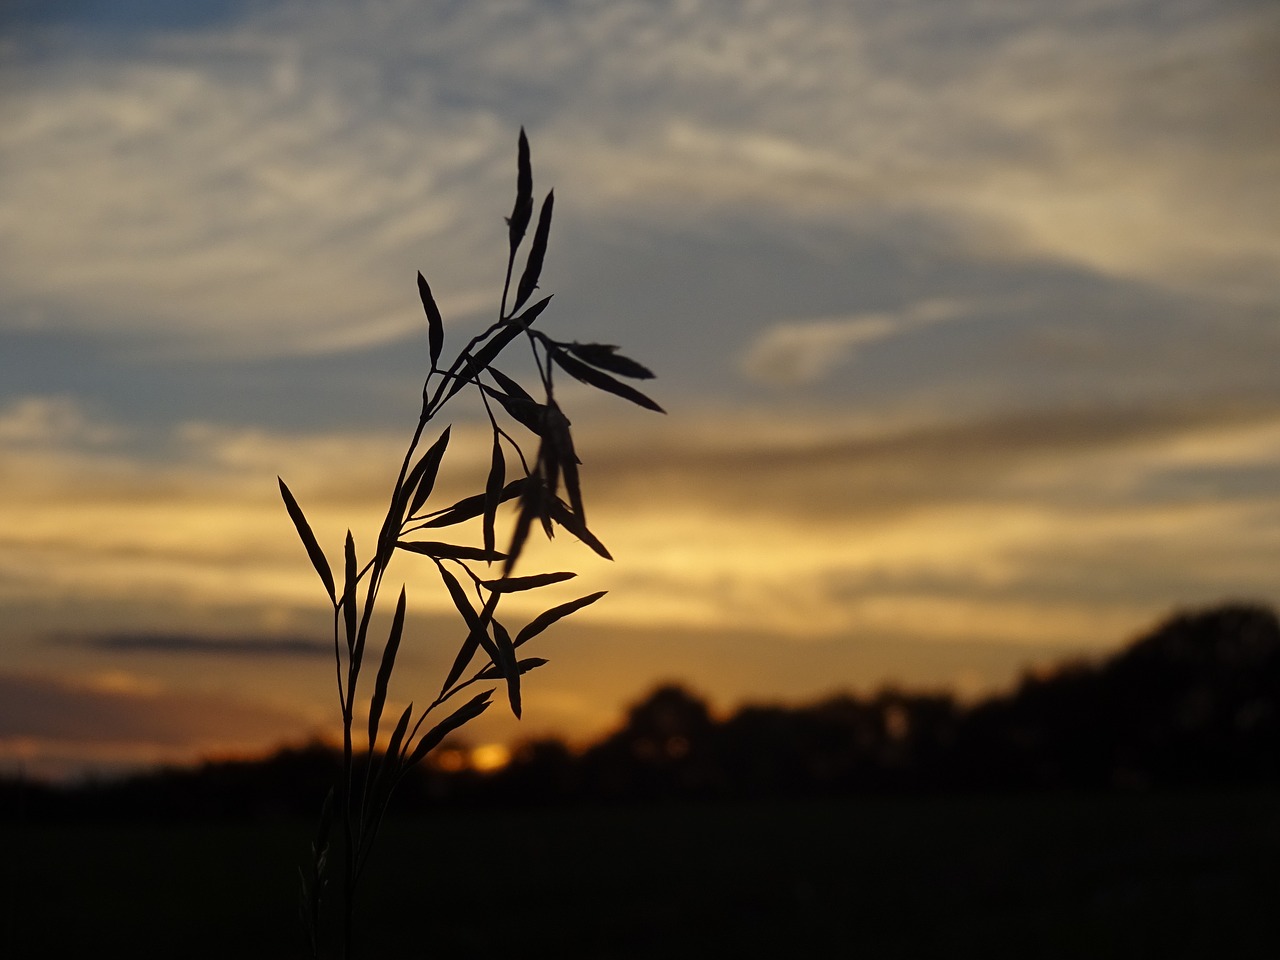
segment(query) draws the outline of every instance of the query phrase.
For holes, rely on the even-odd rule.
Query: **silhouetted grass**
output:
[[[385,517],[373,543],[359,547],[348,529],[337,574],[293,493],[281,477],[278,487],[291,521],[331,603],[335,675],[343,737],[342,771],[324,803],[307,870],[302,871],[301,909],[315,958],[327,954],[322,942],[333,936],[341,958],[352,957],[357,893],[393,792],[400,780],[450,734],[487,710],[496,683],[503,686],[513,715],[521,717],[522,675],[547,663],[543,658],[518,656],[517,650],[553,624],[603,597],[603,591],[553,606],[518,628],[505,625],[498,612],[503,597],[570,580],[576,574],[562,570],[514,577],[513,570],[535,525],[550,539],[558,527],[608,560],[609,552],[588,527],[571,424],[555,399],[556,372],[659,413],[660,405],[619,378],[652,379],[651,371],[607,344],[558,341],[535,325],[551,301],[550,295],[533,302],[546,257],[555,194],[546,195],[514,290],[516,259],[534,215],[533,180],[529,143],[521,128],[517,152],[516,198],[508,222],[508,258],[495,321],[470,339],[445,362],[446,325],[427,279],[419,272],[416,285],[426,321],[429,367],[425,371],[417,422],[390,493]],[[406,588],[401,587],[370,691],[364,666],[378,648],[371,628],[393,560],[405,553],[430,560],[460,617],[466,635],[438,692],[408,703],[393,725],[383,721],[408,610]],[[483,409],[491,429],[491,458],[475,494],[438,506],[433,498],[450,442],[450,425],[428,444],[427,430],[465,390]],[[527,346],[538,378],[532,393],[497,366],[513,343]],[[520,503],[503,551],[498,550],[498,518],[504,503]],[[480,520],[480,543],[457,542],[449,527]],[[330,916],[335,900],[341,912],[336,929]],[[465,690],[470,698],[460,705],[452,699]],[[530,441],[536,442],[536,456],[525,454]],[[490,687],[476,694],[473,684]]]
[[[561,809],[526,812],[445,812],[423,820],[388,820],[373,866],[382,880],[360,905],[366,920],[357,946],[380,958],[523,955],[565,958],[845,957],[1268,958],[1280,955],[1280,801],[1275,791],[1128,795],[1039,795]],[[231,826],[36,827],[3,836],[7,871],[26,880],[5,898],[11,930],[7,956],[255,957],[300,956],[289,922],[296,890],[287,865],[307,846],[311,826],[292,821]]]

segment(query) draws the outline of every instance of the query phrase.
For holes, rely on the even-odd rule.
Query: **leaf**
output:
[[[562,474],[573,512],[585,521],[585,516],[577,467],[580,462],[574,449],[569,420],[553,401],[549,406],[546,419],[547,425],[546,435],[555,449],[557,463]]]
[[[418,272],[417,279],[420,296],[428,321],[429,348],[431,367],[435,370],[443,347],[444,335],[443,321],[429,286],[422,273]]]
[[[501,501],[505,478],[505,464],[499,436],[495,427],[490,471],[486,483],[484,499],[483,530],[483,543],[486,552],[494,553],[495,539],[495,526],[497,509]],[[494,559],[505,559],[505,554],[498,554]]]
[[[446,401],[486,370],[504,348],[538,318],[552,299],[551,295],[531,305],[522,315],[504,321],[498,325],[494,335],[473,355],[465,355],[461,358],[463,362],[463,370],[455,375],[455,379],[444,399]]]
[[[529,144],[523,126],[520,131],[518,146],[518,161],[517,194],[512,214],[508,219],[510,248],[513,256],[524,236],[532,213],[533,202],[532,191],[532,177]]]
[[[487,395],[497,400],[511,417],[535,435],[541,435],[543,431],[543,419],[545,407],[533,400],[509,395],[482,384],[482,388]],[[491,373],[496,372],[491,369]]]
[[[384,793],[389,797],[395,777],[402,759],[401,755],[403,740],[412,716],[414,703],[410,702],[402,713],[393,731],[386,750],[381,757],[374,780],[372,795],[376,798]],[[370,811],[371,816],[376,816],[377,804],[375,803]]]
[[[411,701],[403,711],[394,729],[384,756],[383,768],[390,768],[393,762],[398,764],[403,741],[413,710],[413,704]]]
[[[403,586],[398,600],[387,642],[384,648],[382,660],[376,677],[374,690],[369,709],[369,750],[372,755],[389,684],[402,635],[405,617],[406,595]]]
[[[499,668],[507,684],[509,701],[513,714],[518,720],[521,716],[521,700],[520,679],[521,671],[517,663],[511,638],[505,627],[495,619],[492,624],[497,656],[493,663]]]
[[[550,661],[544,658],[527,658],[516,663],[521,675],[544,665]],[[501,679],[502,675],[497,667],[491,664],[475,676],[477,680],[486,680]]]
[[[504,566],[504,577],[511,572],[522,550],[534,517],[543,517],[546,511],[546,503],[548,499],[544,482],[538,477],[528,477],[521,500],[521,507],[507,552],[508,557]]]
[[[618,396],[651,410],[661,413],[666,413],[656,402],[632,387],[617,380],[605,373],[585,364],[571,356],[565,350],[553,349],[551,355],[555,362],[577,380]]]
[[[549,513],[552,519],[567,530],[604,559],[613,560],[612,556],[602,542],[592,534],[578,516],[574,515],[563,502],[557,498],[549,504]]]
[[[344,546],[345,569],[343,599],[344,621],[349,654],[354,649],[357,634],[357,584],[358,580],[357,563],[354,541],[349,529]]]
[[[430,751],[440,744],[447,735],[481,714],[488,708],[493,691],[490,690],[476,696],[434,727],[421,738],[410,754],[404,766],[405,771],[420,762]]]
[[[538,465],[537,469],[550,496],[555,496],[559,483],[561,469],[559,448],[552,438],[544,436],[540,443],[538,453]],[[544,514],[543,523],[549,537],[552,535]]]
[[[519,631],[513,645],[518,647],[539,634],[561,619],[595,602],[606,595],[607,591],[600,591],[553,607],[538,616]]]
[[[512,308],[513,312],[526,302],[535,289],[542,269],[548,240],[554,202],[554,191],[550,191],[547,196],[540,211],[538,222],[525,269],[518,284],[516,300]]]
[[[278,477],[280,491],[289,515],[314,567],[319,575],[332,603],[337,604],[336,591],[332,572],[314,534],[299,505],[282,478]]]
[[[472,560],[483,561],[496,561],[505,559],[506,554],[490,549],[485,549],[464,545],[458,545],[433,541],[407,541],[401,540],[395,545],[400,549],[438,559]]]
[[[638,379],[654,379],[652,371],[635,361],[616,353],[618,346],[594,343],[582,344],[575,342],[566,345],[567,349],[578,358],[591,365],[620,375]]]
[[[433,489],[445,451],[449,442],[451,426],[447,426],[435,443],[426,452],[409,474],[401,491],[401,499],[407,499],[412,492],[412,500],[407,511],[401,515],[412,517],[428,499]]]
[[[481,584],[494,593],[505,593],[525,591],[560,582],[576,577],[576,573],[564,571],[517,577],[505,577],[498,579],[481,581]]]
[[[498,593],[491,593],[481,614],[477,615],[459,582],[443,565],[438,563],[438,570],[455,605],[470,629],[441,689],[442,695],[450,689],[466,669],[479,646],[483,645],[492,658],[497,662],[497,649],[488,636],[487,631],[499,598]]]
[[[516,381],[496,368],[490,367],[488,372],[498,383],[502,390],[512,398],[534,403],[533,397]]]
[[[480,516],[484,508],[485,494],[478,494],[464,498],[453,505],[437,512],[420,524],[420,528],[438,528],[457,524]],[[505,486],[502,493],[501,502],[506,502],[520,495],[528,481],[528,477],[520,477]]]

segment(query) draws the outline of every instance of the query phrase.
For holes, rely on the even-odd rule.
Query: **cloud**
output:
[[[78,642],[99,650],[122,653],[162,653],[246,657],[298,657],[302,658],[331,657],[333,652],[332,643],[301,637],[260,637],[232,636],[214,637],[198,635],[155,633],[108,633],[80,638]]]
[[[311,720],[290,710],[209,692],[171,689],[133,682],[126,674],[79,680],[0,672],[0,744],[10,753],[21,744],[40,744],[136,746],[158,750],[210,748],[215,745],[267,745],[310,732]]]
[[[774,325],[760,334],[748,348],[740,362],[741,369],[751,379],[777,388],[819,382],[850,361],[860,348],[950,318],[960,312],[958,304],[936,301],[914,304],[896,315],[877,313],[844,318],[830,318],[785,322]]]
[[[11,446],[32,446],[103,445],[119,437],[119,429],[89,418],[73,398],[62,396],[28,396],[16,400],[5,408],[0,408],[0,443]]]
[[[1056,257],[1107,273],[1257,302],[1275,300],[1275,167],[1280,151],[1271,95],[1279,24],[1268,4],[1187,4],[1174,17],[1155,4],[1032,3],[1009,15],[969,5],[812,3],[514,4],[495,12],[471,5],[427,11],[408,1],[365,6],[281,3],[147,33],[129,45],[110,33],[63,59],[18,58],[5,104],[6,177],[0,187],[0,233],[10,251],[0,272],[9,317],[38,312],[59,324],[146,332],[173,347],[244,355],[341,351],[403,337],[421,321],[398,293],[429,248],[447,317],[464,324],[493,307],[489,286],[510,186],[512,138],[520,121],[532,124],[540,185],[559,182],[566,213],[637,230],[656,221],[714,232],[744,218],[763,223],[839,223],[855,235],[907,210],[996,260]]]

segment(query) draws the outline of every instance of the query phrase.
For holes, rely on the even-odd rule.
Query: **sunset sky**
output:
[[[593,528],[617,558],[609,565],[566,537],[529,557],[527,569],[576,569],[579,579],[512,602],[513,615],[605,588],[611,595],[535,641],[551,664],[528,678],[523,722],[496,708],[467,734],[475,745],[553,733],[581,742],[606,730],[658,680],[680,679],[724,712],[746,701],[799,701],[892,683],[979,695],[1068,656],[1105,654],[1173,611],[1236,598],[1280,603],[1280,8],[1271,0],[1025,0],[1015,3],[842,0],[546,0],[542,2],[9,0],[0,16],[0,773],[61,774],[256,750],[336,729],[327,600],[279,502],[276,475],[290,483],[335,564],[348,526],[369,545],[416,418],[428,347],[414,271],[429,277],[446,319],[449,352],[497,316],[520,126],[532,143],[535,194],[556,188],[556,210],[542,290],[556,295],[539,324],[560,339],[612,342],[659,374],[647,387],[667,417],[566,385]],[[389,575],[407,588],[412,616],[392,700],[434,695],[462,634],[430,568],[404,560]],[[476,492],[489,462],[473,399],[461,394],[442,498]]]

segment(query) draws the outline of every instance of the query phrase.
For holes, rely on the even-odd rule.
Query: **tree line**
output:
[[[703,699],[676,683],[660,686],[630,708],[618,729],[580,752],[553,738],[519,744],[507,765],[491,772],[429,764],[405,780],[397,797],[396,812],[409,815],[442,806],[624,802],[852,795],[873,793],[1061,789],[1133,789],[1280,784],[1280,625],[1271,609],[1240,603],[1174,617],[1106,660],[1065,663],[1053,672],[1025,676],[1013,691],[966,706],[947,693],[921,693],[889,688],[870,696],[840,695],[802,706],[748,705],[719,720]],[[209,762],[194,768],[168,768],[120,780],[61,787],[10,780],[0,785],[4,811],[25,818],[145,818],[312,816],[318,786],[329,783],[341,757],[322,744],[281,749],[263,760]]]

